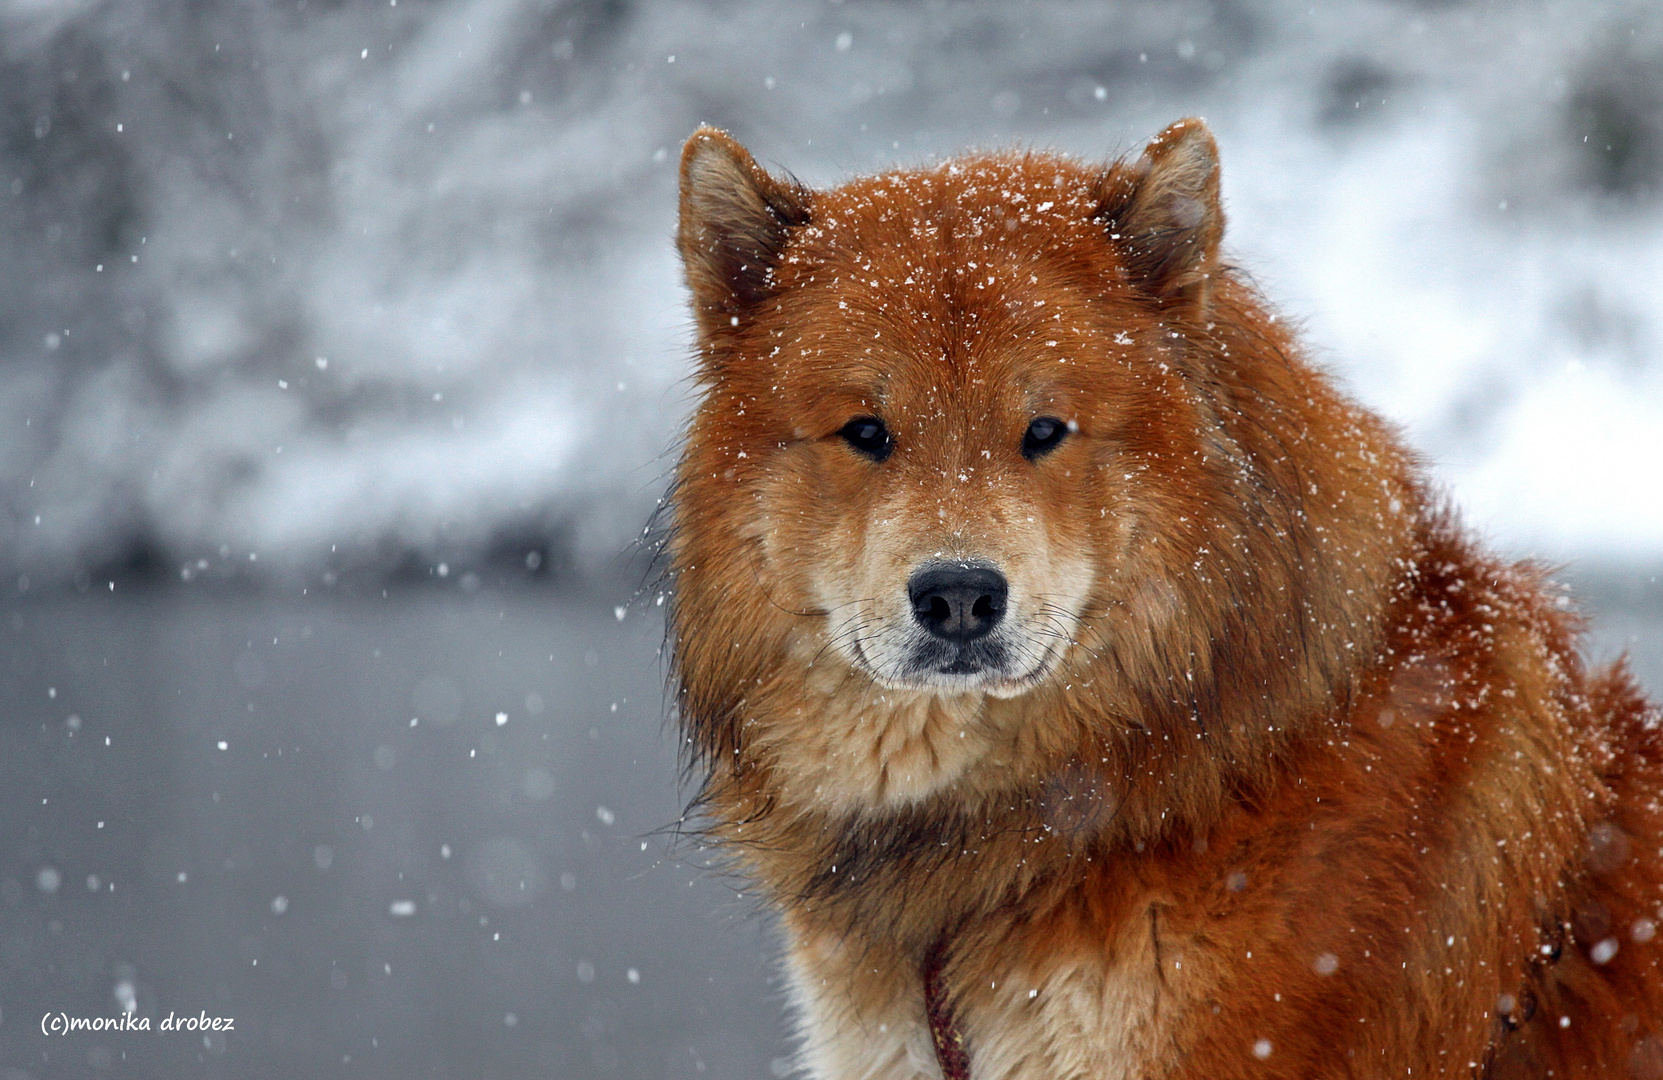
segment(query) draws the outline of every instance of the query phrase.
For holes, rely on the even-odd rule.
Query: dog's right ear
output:
[[[682,153],[678,243],[700,328],[706,332],[730,324],[771,293],[775,268],[791,230],[809,221],[809,192],[795,181],[776,179],[759,166],[742,146],[721,130],[706,126],[693,133]]]

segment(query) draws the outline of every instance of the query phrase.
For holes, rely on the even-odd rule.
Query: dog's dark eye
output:
[[[875,417],[865,416],[850,420],[838,433],[856,451],[877,461],[882,461],[889,456],[894,442],[882,421]]]
[[[1060,444],[1069,432],[1068,426],[1064,421],[1051,417],[1039,417],[1032,421],[1023,437],[1022,452],[1025,457],[1032,461],[1050,452]]]

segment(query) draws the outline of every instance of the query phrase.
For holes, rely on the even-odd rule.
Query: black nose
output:
[[[963,643],[977,639],[991,632],[1001,619],[1005,610],[1008,588],[1006,580],[998,571],[986,566],[937,564],[920,569],[909,581],[908,590],[915,618],[932,635],[950,642]]]

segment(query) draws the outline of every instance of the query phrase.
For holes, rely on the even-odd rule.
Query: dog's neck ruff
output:
[[[970,1080],[969,1056],[963,1033],[956,1022],[947,999],[942,977],[945,954],[944,941],[931,950],[925,964],[923,978],[926,1015],[937,1060],[944,1080]]]

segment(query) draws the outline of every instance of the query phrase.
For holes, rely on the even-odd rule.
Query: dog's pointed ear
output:
[[[809,192],[794,181],[776,178],[757,165],[748,152],[723,131],[707,126],[696,131],[685,144],[680,167],[680,212],[678,244],[698,321],[706,332],[743,314],[772,292],[774,270],[791,230],[809,221]]]
[[[1221,206],[1217,144],[1205,123],[1195,117],[1173,123],[1150,142],[1137,163],[1117,163],[1104,175],[1097,217],[1105,224],[1134,284],[1157,299],[1206,305],[1211,280],[1217,269],[1224,219]]]

